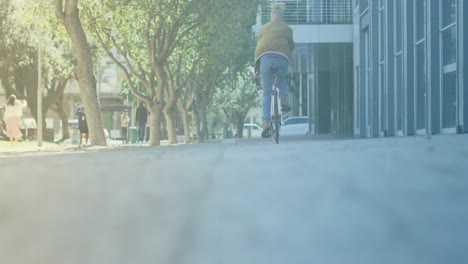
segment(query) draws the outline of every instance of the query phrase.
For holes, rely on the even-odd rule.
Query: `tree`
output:
[[[237,137],[242,138],[243,136],[243,129],[245,120],[248,113],[251,108],[259,105],[261,91],[252,80],[253,74],[253,67],[246,65],[243,72],[238,73],[234,76],[226,80],[224,89],[218,89],[215,96],[218,107],[222,109],[226,116],[229,117],[237,132]]]
[[[219,107],[211,107],[214,95],[217,89],[225,89],[221,84],[232,76],[236,76],[238,72],[242,72],[246,64],[252,60],[254,47],[252,36],[252,26],[255,22],[255,17],[258,5],[264,1],[247,1],[237,1],[235,5],[232,1],[228,4],[228,8],[224,9],[225,15],[221,16],[222,22],[215,23],[219,26],[214,28],[216,37],[211,42],[210,53],[206,56],[199,72],[200,74],[199,81],[196,87],[194,109],[197,125],[197,130],[198,140],[202,141],[208,137],[208,111],[220,111]]]
[[[21,21],[16,22],[18,16],[20,15],[18,6],[10,0],[0,0],[0,36],[2,36],[0,39],[0,81],[8,96],[11,94],[14,87],[15,80],[14,75],[15,68],[31,63],[31,58],[27,55],[35,50],[30,44],[30,37],[26,25]],[[24,99],[18,93],[19,99]]]
[[[170,111],[177,101],[177,91],[167,90],[168,84],[172,79],[169,63],[169,59],[182,40],[195,28],[203,22],[203,18],[197,16],[199,7],[205,0],[182,1],[172,0],[151,1],[139,0],[126,2],[105,1],[103,10],[96,8],[89,12],[92,27],[101,45],[110,57],[121,69],[132,93],[139,99],[146,103],[147,107],[151,114],[150,144],[154,146],[160,145],[161,135],[160,129],[162,121],[162,115],[165,114],[167,124],[170,130],[172,125]],[[120,63],[112,49],[116,49],[126,62]],[[136,89],[140,84],[145,90]],[[127,16],[132,16],[133,20],[128,20]],[[101,13],[95,14],[97,9]],[[137,84],[134,79],[138,80]]]
[[[190,77],[190,72],[195,72],[195,67],[203,58],[202,54],[207,52],[212,53],[214,48],[219,56],[224,57],[231,46],[213,45],[217,38],[233,40],[243,37],[237,29],[240,25],[244,25],[245,17],[250,16],[247,21],[253,22],[258,1],[241,0],[237,5],[228,0],[194,0],[190,1],[170,0],[159,0],[113,1],[107,0],[101,5],[95,5],[89,8],[89,13],[91,24],[100,43],[107,53],[122,70],[132,92],[137,98],[145,102],[151,113],[151,145],[160,145],[160,128],[163,115],[165,120],[170,143],[175,143],[176,139],[173,119],[177,107],[180,111],[183,104],[186,110],[190,104],[191,93],[197,88],[185,81],[199,78]],[[125,63],[119,63],[112,49],[117,49],[120,56],[124,57]],[[137,90],[135,79],[145,90]],[[223,61],[228,65],[232,60],[229,56]],[[179,100],[182,93],[184,98],[185,104]],[[251,31],[251,22],[247,28]]]
[[[65,1],[61,0],[55,0],[55,12],[58,20],[65,28],[70,38],[77,62],[76,78],[80,87],[80,95],[85,107],[90,135],[92,145],[107,145],[103,127],[100,108],[97,96],[96,79],[93,70],[93,58],[90,46],[81,21],[78,6],[79,0],[69,0]]]
[[[226,65],[220,61],[221,57],[220,56],[217,60],[205,62],[199,74],[199,78],[195,85],[196,85],[195,97],[195,101],[193,109],[194,113],[197,130],[197,137],[199,142],[203,142],[204,140],[208,138],[208,122],[207,115],[210,104],[211,105],[216,89],[223,81],[225,77],[225,69]]]
[[[20,99],[26,100],[33,116],[37,122],[42,122],[45,131],[45,117],[49,109],[54,105],[61,105],[63,100],[63,93],[68,81],[72,76],[74,65],[71,59],[70,51],[63,38],[50,36],[50,32],[56,32],[56,30],[51,30],[43,23],[37,19],[37,10],[42,9],[30,4],[29,5],[17,6],[12,2],[8,0],[1,0],[2,14],[0,21],[2,34],[4,37],[0,42],[0,52],[1,56],[0,65],[0,78],[7,95],[14,94]],[[44,61],[41,66],[43,83],[43,105],[42,109],[44,114],[42,120],[38,120],[37,115],[38,63],[37,59],[38,45],[35,44],[39,41],[43,44],[41,49]],[[44,33],[40,37],[32,30],[38,28],[42,28]],[[65,113],[59,113],[66,126],[68,119]],[[16,17],[23,17],[19,22]],[[66,139],[67,135],[65,130],[64,136]]]

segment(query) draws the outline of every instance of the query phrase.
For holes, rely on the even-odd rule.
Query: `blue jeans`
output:
[[[271,115],[271,104],[272,88],[274,80],[272,69],[272,67],[278,67],[277,73],[279,80],[279,94],[280,98],[286,98],[288,95],[288,86],[286,77],[287,75],[289,63],[288,60],[279,55],[265,55],[260,58],[260,72],[261,80],[263,91],[263,101],[262,105],[263,111],[263,115],[262,119],[266,120],[270,119]]]

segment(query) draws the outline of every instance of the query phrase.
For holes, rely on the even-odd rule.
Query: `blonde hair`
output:
[[[282,14],[285,8],[285,4],[281,2],[275,1],[271,3],[271,10],[274,11],[272,10],[277,10],[281,12]]]
[[[285,4],[281,2],[275,1],[273,2],[272,2],[270,7],[271,9],[271,19],[282,19],[284,8],[285,10]]]

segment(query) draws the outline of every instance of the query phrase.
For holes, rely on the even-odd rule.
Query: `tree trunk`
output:
[[[168,111],[163,111],[164,117],[166,121],[166,127],[168,139],[170,144],[176,144],[178,143],[175,129],[174,119],[174,115],[172,111],[170,110]]]
[[[179,109],[182,115],[182,119],[184,131],[184,143],[187,144],[191,143],[190,132],[189,115],[187,110],[182,107],[179,107]]]
[[[28,100],[28,106],[30,110],[31,114],[35,120],[37,125],[39,122],[38,117],[37,100]],[[46,105],[43,105],[42,110],[43,115],[42,116],[42,134],[44,137],[46,130],[46,121],[45,123],[46,116],[48,112],[48,108],[46,108]]]
[[[196,109],[195,109],[194,114],[195,128],[195,132],[196,138],[199,142],[198,138],[199,139],[201,135],[201,129],[200,131],[201,124],[199,115],[199,111]]]
[[[80,96],[85,108],[90,136],[91,144],[94,145],[106,146],[107,145],[102,122],[101,111],[97,96],[96,81],[93,71],[93,59],[90,47],[79,17],[78,0],[65,1],[65,12],[62,8],[62,0],[56,0],[56,11],[58,19],[64,25],[72,43],[73,48],[77,62],[77,67],[76,78],[80,87]]]
[[[243,138],[243,132],[244,124],[243,120],[238,119],[236,123],[237,138]]]
[[[68,117],[65,111],[64,110],[63,104],[63,100],[61,100],[56,104],[57,106],[57,107],[56,111],[60,118],[62,122],[62,138],[61,140],[69,139],[70,137],[70,132],[68,120]]]
[[[202,110],[201,120],[202,124],[202,132],[204,140],[209,139],[209,131],[208,126],[207,115],[206,108]]]
[[[163,109],[163,113],[166,121],[166,127],[168,139],[170,144],[176,144],[178,143],[176,133],[174,119],[174,115],[177,99],[173,98],[168,98],[168,99]]]
[[[208,131],[208,126],[206,109],[203,106],[201,110],[200,108],[200,117],[199,115],[200,120],[200,124],[201,128],[200,129],[200,133],[199,142],[202,142],[206,140],[207,139]]]
[[[150,112],[151,123],[150,124],[150,146],[160,146],[161,136],[161,129],[160,129],[162,118],[162,112],[161,108],[152,106],[147,108]]]

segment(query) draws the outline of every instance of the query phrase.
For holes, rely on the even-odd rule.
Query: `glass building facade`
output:
[[[285,10],[283,16],[285,22],[292,25],[311,24],[352,24],[352,0],[281,0],[285,5]],[[261,6],[262,14],[262,22],[269,22],[269,6],[271,1],[270,1]],[[266,10],[268,12],[262,12]]]
[[[447,133],[468,133],[468,89],[465,81],[467,56],[463,49],[466,44],[467,21],[462,14],[467,14],[468,4],[461,0],[355,0],[353,17],[354,29],[354,106],[354,135],[362,137]]]

